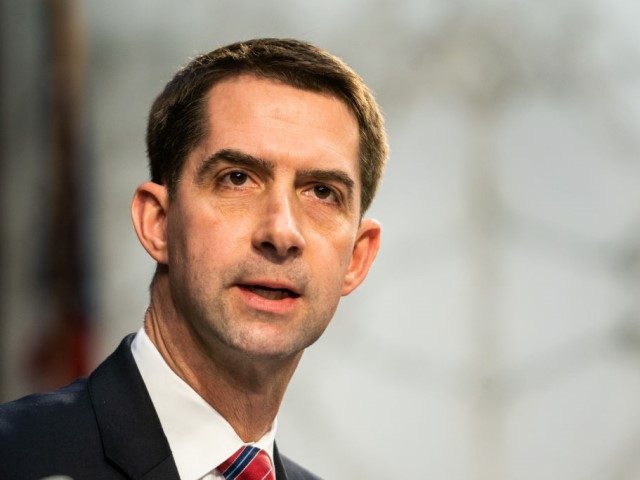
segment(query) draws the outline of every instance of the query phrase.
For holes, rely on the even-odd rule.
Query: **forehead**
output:
[[[271,80],[248,75],[243,75],[218,82],[208,93],[206,116],[208,133],[203,145],[206,155],[224,148],[236,149],[258,157],[267,159],[278,165],[300,168],[340,168],[349,170],[358,181],[359,131],[357,121],[348,106],[335,96],[300,89]]]

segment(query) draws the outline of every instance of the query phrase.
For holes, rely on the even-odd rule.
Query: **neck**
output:
[[[263,359],[249,358],[241,352],[232,351],[225,345],[205,345],[188,321],[178,313],[171,299],[166,275],[160,275],[154,282],[151,293],[151,302],[145,316],[144,328],[148,336],[172,370],[228,421],[242,440],[247,443],[257,441],[270,429],[279,408],[287,386],[301,356],[301,352],[292,358]]]

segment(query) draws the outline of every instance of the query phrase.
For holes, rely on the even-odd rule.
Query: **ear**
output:
[[[365,278],[377,254],[380,244],[381,226],[376,220],[370,219],[362,219],[354,246],[351,261],[344,279],[341,294],[344,296],[352,292],[356,287],[360,285]]]
[[[152,258],[161,264],[166,264],[168,260],[166,236],[166,224],[168,201],[168,193],[166,187],[153,182],[147,182],[142,184],[136,189],[132,202],[131,209],[132,221],[139,240],[142,245]]]

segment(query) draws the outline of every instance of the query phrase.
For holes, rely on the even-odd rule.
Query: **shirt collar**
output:
[[[197,480],[213,470],[245,444],[229,423],[170,368],[149,338],[142,327],[137,333],[131,345],[132,353],[150,396],[171,449],[181,480]],[[261,439],[252,444],[266,451],[273,464],[273,449],[277,423],[275,419],[272,427]]]

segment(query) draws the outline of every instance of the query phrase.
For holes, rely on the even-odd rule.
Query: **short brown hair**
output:
[[[278,81],[300,89],[331,94],[343,100],[357,118],[360,135],[360,174],[362,186],[361,203],[361,214],[369,207],[379,183],[388,154],[388,150],[382,115],[372,94],[358,75],[340,59],[319,48],[308,43],[292,39],[279,39],[268,38],[250,40],[229,45],[199,56],[177,72],[154,102],[150,111],[147,132],[147,150],[152,181],[167,185],[170,197],[174,195],[185,158],[205,138],[207,130],[207,119],[205,114],[207,94],[214,85],[222,80],[244,74],[249,74]]]

